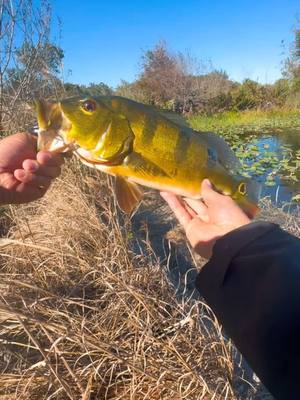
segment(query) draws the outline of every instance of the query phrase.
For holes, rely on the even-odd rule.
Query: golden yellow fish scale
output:
[[[219,192],[232,196],[249,215],[254,215],[257,209],[257,196],[256,185],[239,175],[240,164],[232,151],[223,139],[210,132],[200,133],[193,130],[183,121],[161,112],[149,106],[116,96],[101,96],[97,97],[81,97],[66,99],[55,105],[48,105],[42,101],[37,107],[40,129],[46,134],[50,132],[48,128],[53,126],[66,143],[72,143],[84,163],[116,176],[116,194],[120,207],[127,212],[131,212],[140,199],[141,194],[137,186],[129,183],[134,182],[161,190],[167,190],[188,197],[199,198],[201,184],[204,178],[209,178]],[[51,112],[55,110],[61,110],[61,114]]]
[[[144,158],[142,167],[133,156],[129,155],[122,165],[111,167],[104,169],[108,172],[128,177],[132,180],[141,183],[145,183],[149,186],[161,189],[165,189],[169,187],[175,188],[178,193],[195,197],[199,197],[201,182],[206,176],[207,154],[207,147],[195,133],[187,128],[183,129],[175,124],[156,113],[149,113],[149,109],[145,113],[142,106],[137,113],[136,108],[132,109],[128,103],[114,101],[108,105],[118,113],[125,114],[130,122],[130,126],[135,136],[133,147],[134,152],[141,155]]]

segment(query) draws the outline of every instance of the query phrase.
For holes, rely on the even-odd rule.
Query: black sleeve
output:
[[[213,310],[226,332],[230,336],[253,369],[276,399],[285,399],[289,400],[300,399],[300,240],[284,231],[274,224],[262,222],[253,222],[226,235],[216,242],[211,260],[203,267],[196,280],[196,286]]]

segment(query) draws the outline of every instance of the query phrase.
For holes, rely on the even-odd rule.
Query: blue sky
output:
[[[288,45],[293,39],[293,29],[300,14],[300,0],[264,0],[240,1],[163,0],[140,1],[134,0],[88,0],[52,0],[54,22],[58,16],[62,23],[62,36],[59,43],[65,52],[64,69],[65,81],[84,84],[103,82],[114,87],[123,79],[131,82],[138,76],[140,58],[143,51],[150,49],[160,40],[165,40],[172,51],[188,51],[197,58],[206,61],[211,60],[215,68],[225,70],[232,79],[240,81],[247,77],[265,83],[269,83],[280,77],[281,62],[284,57],[281,43],[283,39]],[[67,74],[70,69],[72,74]]]

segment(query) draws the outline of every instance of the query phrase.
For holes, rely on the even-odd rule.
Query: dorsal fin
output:
[[[173,112],[166,110],[168,111],[162,110],[158,110],[158,111],[162,116],[166,118],[170,121],[182,127],[191,129],[186,120],[180,115]]]

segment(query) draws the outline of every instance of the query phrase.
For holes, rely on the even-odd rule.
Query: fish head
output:
[[[64,137],[66,142],[74,142],[83,149],[90,150],[94,149],[96,147],[100,137],[107,131],[112,119],[112,113],[99,98],[87,97],[76,97],[65,99],[60,102],[60,106],[62,114],[69,122],[71,126],[69,130],[65,132]]]
[[[258,182],[245,178],[240,178],[238,181],[234,191],[231,196],[238,204],[243,210],[250,218],[254,218],[257,214],[259,210],[258,203],[261,191],[261,186]]]
[[[131,128],[130,124],[125,115],[117,112],[106,104],[104,98],[98,97],[78,97],[62,100],[60,104],[62,112],[65,117],[71,124],[71,128],[66,133],[65,141],[70,142],[74,142],[77,148],[76,154],[87,162],[87,160],[92,164],[96,164],[117,165],[121,164],[128,154],[132,151],[134,138],[134,134]]]

